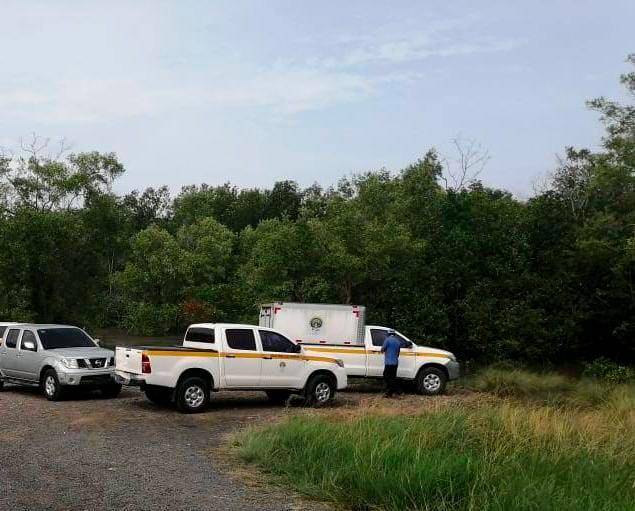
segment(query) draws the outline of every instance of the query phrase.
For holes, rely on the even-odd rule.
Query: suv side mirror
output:
[[[31,351],[37,351],[37,349],[36,344],[32,341],[25,341],[22,346],[23,351],[24,350]]]
[[[302,346],[298,344],[293,345],[295,346],[295,353],[301,353],[302,351]]]
[[[93,340],[97,346],[100,346],[101,340],[99,339],[93,339]]]

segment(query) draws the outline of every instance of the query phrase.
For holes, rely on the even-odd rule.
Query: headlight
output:
[[[75,369],[79,368],[77,359],[62,358],[61,361],[64,366],[70,369]]]
[[[336,359],[336,362],[339,367],[344,368],[344,362],[340,359]]]

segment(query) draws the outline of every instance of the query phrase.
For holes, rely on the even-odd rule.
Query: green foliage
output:
[[[361,416],[337,417],[299,416],[275,425],[249,429],[238,436],[235,445],[242,458],[305,494],[318,499],[332,501],[349,509],[522,510],[548,509],[557,510],[597,509],[614,510],[632,509],[635,493],[632,483],[635,454],[635,424],[632,413],[635,389],[625,387],[602,407],[580,410],[487,401],[464,406],[454,402],[437,410],[410,417],[366,413]]]
[[[371,323],[393,326],[419,342],[452,350],[461,358],[487,364],[499,360],[523,361],[532,365],[606,357],[628,364],[635,360],[635,106],[601,98],[591,102],[607,127],[601,150],[568,148],[547,189],[526,201],[461,176],[457,186],[447,187],[447,165],[434,150],[395,175],[383,169],[343,178],[336,187],[322,189],[317,183],[304,190],[292,181],[279,181],[270,189],[239,189],[231,185],[186,187],[173,200],[166,187],[132,192],[120,198],[111,191],[111,183],[124,171],[114,154],[90,153],[53,157],[36,138],[21,156],[0,158],[0,232],[3,243],[0,259],[0,314],[3,318],[74,322],[83,325],[137,327],[135,320],[147,325],[154,313],[163,330],[179,331],[188,320],[255,321],[258,303],[276,300],[364,304]],[[635,92],[635,76],[632,72],[621,79],[630,92]]]
[[[635,369],[622,365],[616,363],[606,358],[599,358],[586,364],[584,368],[583,374],[588,377],[596,378],[608,382],[606,383],[616,384],[625,383],[632,380],[635,380]]]

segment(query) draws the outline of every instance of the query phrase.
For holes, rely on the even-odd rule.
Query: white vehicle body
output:
[[[303,304],[284,302],[262,305],[260,315],[260,324],[279,330],[304,347],[307,353],[336,357],[343,360],[348,377],[373,378],[382,377],[384,369],[384,358],[381,348],[390,328],[382,326],[364,325],[365,311],[363,307],[346,305]],[[416,381],[420,391],[429,394],[441,393],[446,381],[457,379],[460,373],[460,367],[454,355],[449,351],[418,345],[399,332],[395,333],[402,343],[397,374],[399,379]],[[428,378],[432,382],[427,389],[423,382],[430,370],[435,368],[443,374],[437,374],[440,380]]]
[[[123,384],[141,385],[143,389],[150,387],[173,390],[178,393],[171,397],[179,403],[178,389],[184,380],[195,375],[205,381],[203,392],[223,390],[250,390],[283,391],[290,393],[299,393],[307,391],[307,387],[316,375],[322,375],[331,383],[329,401],[336,390],[346,388],[347,378],[341,361],[329,355],[310,353],[272,329],[250,325],[224,324],[197,324],[189,326],[181,347],[116,347],[116,374]],[[184,411],[199,411],[185,407]]]

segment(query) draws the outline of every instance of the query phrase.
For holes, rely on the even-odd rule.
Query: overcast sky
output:
[[[478,140],[493,156],[481,176],[487,184],[506,188],[523,197],[531,194],[533,182],[554,167],[557,155],[568,145],[596,147],[602,134],[596,114],[585,109],[584,100],[601,95],[620,97],[619,74],[629,69],[624,62],[627,53],[635,51],[635,1],[378,1],[147,1],[60,1],[0,0],[0,145],[11,147],[31,132],[54,138],[65,137],[75,150],[115,151],[128,170],[116,187],[120,191],[166,184],[175,192],[184,184],[231,182],[240,186],[269,186],[277,179],[296,179],[301,185],[335,183],[342,175],[384,167],[396,171],[421,156],[432,146],[450,154],[449,140],[456,135]]]

